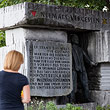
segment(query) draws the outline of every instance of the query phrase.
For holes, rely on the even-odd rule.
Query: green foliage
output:
[[[43,101],[39,102],[40,101],[35,101],[35,102],[27,107],[27,110],[45,110],[45,107]]]
[[[57,110],[57,109],[56,105],[52,102],[48,102],[46,105],[46,110]]]
[[[78,106],[79,107],[73,106],[73,105],[68,103],[65,108],[64,110],[85,110],[83,108]]]
[[[46,105],[43,104],[43,101],[40,102],[33,106],[33,105],[28,106],[28,110],[85,110],[81,107],[73,106],[73,105],[68,103],[66,106],[67,107],[62,108],[58,108],[56,105],[55,103],[54,105],[54,103],[50,101],[46,103]]]
[[[13,5],[24,2],[33,2],[37,3],[50,4],[57,5],[70,6],[75,7],[73,6],[81,8],[85,8],[85,7],[88,3],[89,7],[86,8],[98,10],[102,10],[102,8],[106,5],[107,5],[106,1],[104,0],[0,0],[0,8],[8,6]]]
[[[41,102],[37,102],[35,105],[31,105],[27,107],[29,108],[26,110],[86,110],[88,109],[83,109],[83,107],[79,106],[75,106],[69,103],[68,102],[64,108],[59,108],[55,105],[57,104],[54,104],[54,103],[50,101],[46,103],[46,106],[42,100]],[[106,105],[108,106],[100,107],[102,106],[98,106],[97,105],[96,110],[110,110],[110,105]]]
[[[110,110],[110,105],[106,105],[108,106],[100,107],[102,106],[98,106],[97,105],[96,110]]]
[[[6,45],[5,40],[5,32],[0,30],[0,47],[5,46]]]
[[[42,100],[39,104],[38,110],[44,110],[45,107]]]
[[[19,3],[27,2],[31,2],[33,0],[0,0],[0,8],[5,7],[12,5],[15,5]]]

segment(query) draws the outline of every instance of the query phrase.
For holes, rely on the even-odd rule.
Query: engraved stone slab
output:
[[[48,5],[34,3],[30,3],[27,2],[23,3],[15,5],[0,9],[0,29],[4,29],[5,30],[10,28],[21,27],[37,27],[44,28],[65,29],[79,29],[96,30],[109,29],[110,27],[110,13],[86,9],[81,8],[69,7],[62,6]],[[18,17],[15,17],[16,16]]]
[[[28,76],[30,81],[31,95],[32,96],[42,96],[46,97],[59,96],[66,95],[70,93],[72,89],[72,57],[71,44],[69,43],[51,42],[47,41],[49,42],[31,40],[27,40],[26,43],[27,50],[28,68]]]

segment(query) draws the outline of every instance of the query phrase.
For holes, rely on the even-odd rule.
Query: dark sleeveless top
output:
[[[4,71],[0,71],[0,110],[24,110],[24,108],[23,104],[21,100],[21,92],[23,88],[23,86],[30,84],[28,83],[28,79],[26,78],[27,77],[19,73],[13,73]]]

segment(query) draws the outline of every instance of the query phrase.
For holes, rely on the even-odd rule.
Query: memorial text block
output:
[[[27,55],[28,67],[27,65],[28,70],[28,74],[30,83],[31,93],[32,96],[43,96],[47,97],[58,96],[66,95],[70,93],[72,89],[72,59],[71,44],[69,43],[51,42],[43,41],[27,40],[26,43],[27,51]]]

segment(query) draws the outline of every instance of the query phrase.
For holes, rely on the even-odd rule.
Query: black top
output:
[[[24,108],[23,104],[21,100],[21,92],[23,88],[23,86],[27,85],[29,84],[27,79],[26,76],[23,75],[19,73],[15,73],[3,71],[0,71],[0,110],[24,110]]]

